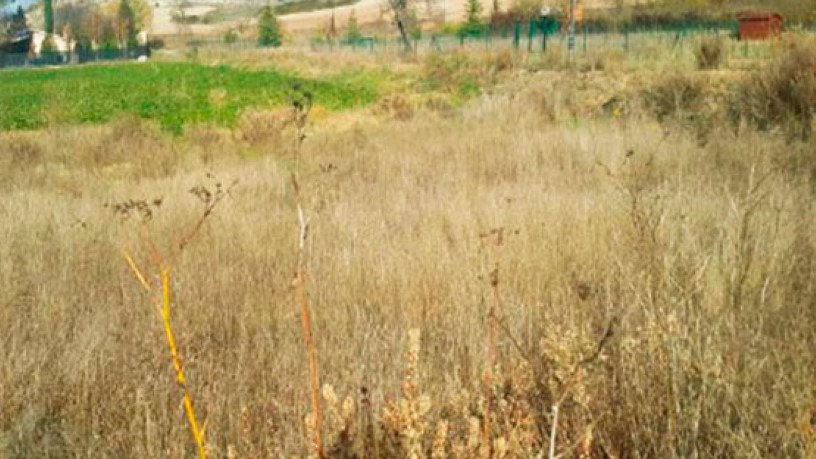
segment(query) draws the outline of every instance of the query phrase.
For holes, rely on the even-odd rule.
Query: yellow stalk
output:
[[[177,380],[184,392],[183,404],[190,427],[197,445],[199,458],[206,459],[207,456],[204,442],[204,438],[198,426],[190,394],[177,349],[170,321],[170,293],[169,270],[165,268],[161,268],[161,278],[163,291],[162,316],[167,342],[171,357],[177,376]]]
[[[123,254],[129,266],[137,279],[145,290],[149,292],[150,287],[146,279],[138,268],[133,259],[127,250],[128,249],[123,249]]]

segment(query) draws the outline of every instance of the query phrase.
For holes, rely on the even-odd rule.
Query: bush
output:
[[[736,88],[733,94],[729,109],[729,114],[732,122],[737,125],[744,121],[762,131],[778,127],[784,129],[790,138],[798,138],[809,140],[812,134],[812,126],[813,118],[816,113],[816,50],[811,43],[798,43],[782,57],[762,71],[752,75]]]
[[[721,114],[717,109],[715,104],[708,103],[712,96],[706,86],[703,80],[682,73],[672,74],[644,92],[644,98],[646,105],[661,124],[666,128],[676,128],[693,133],[700,147],[707,144]]]
[[[466,54],[458,52],[444,55],[434,53],[428,56],[424,63],[423,76],[423,84],[427,89],[451,93],[466,97],[478,94],[482,83],[484,69],[479,66],[477,62]]]
[[[234,28],[229,28],[225,33],[223,39],[225,43],[230,44],[236,43],[238,39],[238,35]]]
[[[671,118],[684,118],[700,111],[704,100],[704,88],[702,82],[696,78],[683,74],[672,74],[645,91],[643,95],[646,103],[658,121],[663,122]]]
[[[43,63],[49,65],[54,65],[59,63],[61,59],[61,56],[58,51],[52,35],[48,35],[43,41],[41,47],[40,55]]]
[[[345,39],[346,43],[354,45],[358,44],[362,38],[362,34],[356,15],[355,10],[352,10],[349,16],[346,29],[346,34]]]
[[[695,51],[695,54],[698,68],[702,70],[711,70],[720,68],[725,58],[725,42],[723,38],[718,36],[712,36],[703,38]]]
[[[282,43],[282,37],[279,23],[275,14],[271,6],[267,5],[261,11],[258,27],[259,31],[258,35],[259,37],[258,42],[260,46],[267,47],[279,47]]]
[[[148,41],[148,45],[149,49],[151,49],[156,50],[165,48],[165,43],[163,39],[159,38],[152,38]]]

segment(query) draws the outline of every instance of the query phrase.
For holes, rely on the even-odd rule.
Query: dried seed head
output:
[[[446,444],[448,432],[448,421],[442,420],[437,425],[433,440],[431,456],[432,459],[443,459],[447,458]]]
[[[338,398],[332,386],[328,384],[324,384],[322,391],[322,395],[330,409],[335,409],[338,405]]]
[[[478,418],[473,416],[468,419],[468,427],[467,448],[472,457],[477,457],[478,453],[479,446],[480,440],[480,422]]]
[[[354,401],[349,395],[344,400],[342,406],[342,412],[344,420],[348,423],[354,416],[356,412],[356,409]]]
[[[320,438],[317,426],[317,416],[311,412],[305,416],[304,422],[308,439],[310,444],[310,449],[311,453],[309,457],[318,458],[321,456]]]

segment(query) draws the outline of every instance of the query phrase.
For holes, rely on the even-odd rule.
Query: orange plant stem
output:
[[[324,457],[322,441],[322,413],[320,408],[319,393],[319,372],[316,357],[316,351],[312,332],[310,308],[305,290],[305,280],[303,276],[302,269],[299,262],[297,277],[297,293],[301,311],[302,327],[304,343],[307,351],[307,356],[310,374],[311,392],[311,402],[312,408],[315,418],[315,430],[314,447],[319,458]]]

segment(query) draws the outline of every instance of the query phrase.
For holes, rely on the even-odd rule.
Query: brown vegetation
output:
[[[718,130],[705,141],[665,121],[700,112],[710,88],[699,80],[677,81],[589,103],[554,78],[536,77],[473,98],[457,110],[393,100],[343,121],[312,124],[301,146],[302,128],[276,114],[247,114],[235,132],[201,126],[176,139],[139,120],[124,119],[110,125],[0,134],[0,453],[3,457],[189,457],[196,452],[182,408],[183,396],[166,356],[164,331],[121,257],[122,224],[104,203],[151,202],[150,235],[165,254],[200,213],[201,183],[239,181],[174,262],[172,281],[175,341],[211,457],[279,457],[323,451],[327,457],[527,458],[532,457],[811,457],[816,449],[813,351],[816,338],[815,144],[748,129]],[[428,61],[438,91],[459,91],[463,84],[527,65],[496,55],[478,66],[455,57],[452,63]],[[302,306],[308,312],[320,374],[323,426],[319,450],[308,443],[317,437],[308,351],[303,349]],[[298,225],[308,219],[308,242],[298,251]],[[581,74],[569,74],[586,92],[592,81]]]

